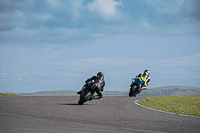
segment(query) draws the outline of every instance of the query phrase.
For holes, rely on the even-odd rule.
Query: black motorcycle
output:
[[[97,87],[98,84],[93,82],[94,81],[89,81],[91,82],[86,83],[86,87],[83,92],[84,93],[80,94],[80,97],[78,103],[79,105],[83,105],[85,102],[90,101],[93,99],[99,99],[97,98],[94,96],[93,96],[96,91]]]

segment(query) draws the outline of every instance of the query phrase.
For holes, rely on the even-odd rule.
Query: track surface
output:
[[[105,96],[103,100],[94,100],[90,102],[87,102],[83,105],[76,105],[79,98],[78,96],[46,96],[42,97],[22,96],[0,96],[0,132],[3,133],[60,133],[78,133],[76,132],[85,133],[98,133],[102,132],[107,133],[134,133],[132,132],[141,133],[173,133],[200,133],[200,118],[196,118],[185,116],[176,115],[159,112],[147,109],[137,105],[133,102],[136,100],[143,98],[143,97],[130,98],[128,97],[111,97]]]

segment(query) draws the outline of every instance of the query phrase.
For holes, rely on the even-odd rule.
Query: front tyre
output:
[[[82,95],[81,93],[80,98],[78,102],[79,105],[83,105],[86,101],[88,101],[91,96],[92,96],[90,91],[88,90],[86,90]]]
[[[132,97],[133,95],[133,90],[131,86],[129,93],[129,97]]]
[[[133,96],[136,91],[137,86],[135,85],[131,87],[129,93],[129,97],[133,97]]]

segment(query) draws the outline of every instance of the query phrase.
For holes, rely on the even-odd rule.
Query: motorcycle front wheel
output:
[[[130,88],[129,95],[129,97],[133,97],[133,96],[136,91],[137,87],[138,86],[134,85]]]
[[[85,91],[85,92],[80,95],[80,98],[78,102],[79,105],[83,105],[86,101],[90,100],[89,99],[92,95],[90,91],[88,90]]]

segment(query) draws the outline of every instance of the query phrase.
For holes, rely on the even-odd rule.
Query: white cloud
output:
[[[61,1],[57,0],[46,0],[46,4],[47,4],[54,8],[58,8],[62,6],[63,4]]]
[[[41,20],[45,20],[52,19],[54,17],[49,14],[36,14],[35,17],[36,19]]]
[[[1,31],[0,34],[0,40],[8,40],[5,42],[10,43],[24,43],[36,45],[40,48],[41,46],[43,50],[47,50],[50,48],[44,49],[42,45],[47,45],[47,44],[52,46],[65,45],[71,45],[71,44],[80,42],[81,39],[83,41],[88,39],[92,36],[93,37],[97,37],[91,34],[88,30],[89,29],[81,29],[75,28],[77,29],[63,28],[55,28],[53,29],[42,27],[38,29],[25,29],[18,26],[15,29],[7,31]]]
[[[82,5],[82,1],[84,0],[77,0],[73,2],[72,5],[73,5],[72,8],[72,12],[73,18],[72,16],[73,21],[77,21],[78,20],[82,17],[84,10],[84,6]]]
[[[88,6],[89,10],[95,14],[99,15],[102,18],[106,20],[113,20],[118,19],[119,15],[120,17],[120,13],[117,9],[117,6],[121,5],[121,2],[117,2],[113,0],[96,0],[93,2],[88,4]]]
[[[83,62],[87,64],[90,63],[88,64],[101,65],[128,65],[136,63],[140,64],[144,64],[145,61],[137,59],[112,59],[96,58],[85,58],[87,59],[82,59],[77,61]]]
[[[151,24],[145,19],[143,19],[145,18],[141,19],[140,23],[138,23],[138,26],[137,25],[136,30],[137,28],[138,27],[138,30],[142,30],[141,29],[145,31],[150,31],[148,30],[155,31],[155,27]]]
[[[145,0],[137,1],[131,0],[127,1],[113,0],[43,0],[45,1],[37,0],[8,0],[6,1],[0,1],[0,40],[5,42],[16,41],[22,41],[38,43],[55,43],[56,46],[58,42],[50,42],[53,38],[57,37],[59,42],[66,42],[66,44],[72,44],[78,42],[87,41],[87,40],[114,32],[123,31],[143,32],[154,33],[164,33],[171,34],[190,33],[199,32],[200,26],[199,8],[200,4],[199,0],[171,0],[167,1],[153,0]]]
[[[195,66],[200,66],[200,53],[197,54],[188,56],[186,56],[172,59],[162,60],[157,61],[158,64],[159,62],[159,65],[164,66],[190,66],[188,65]]]

